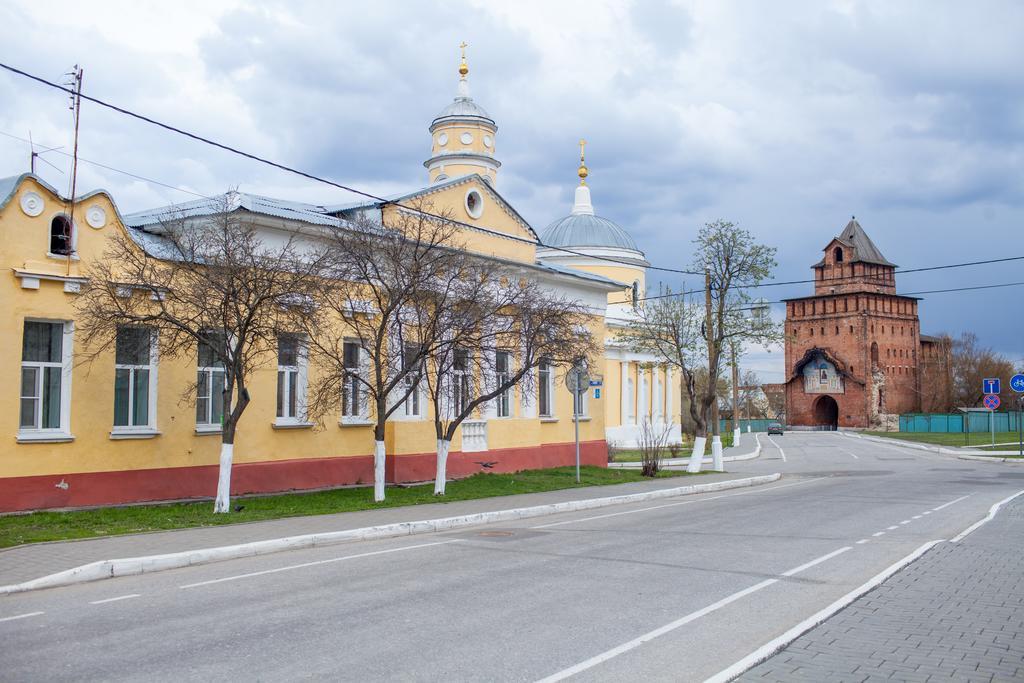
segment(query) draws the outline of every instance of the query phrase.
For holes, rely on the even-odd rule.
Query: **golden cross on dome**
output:
[[[459,46],[461,50],[461,60],[459,68],[459,72],[461,76],[465,77],[468,73],[468,65],[466,61],[466,56],[465,49],[469,45],[464,41],[462,41]]]
[[[578,171],[578,175],[580,178],[580,184],[585,186],[585,180],[588,175],[588,170],[585,164],[584,157],[585,159],[585,150],[586,140],[581,138],[579,142],[580,148],[580,165]]]

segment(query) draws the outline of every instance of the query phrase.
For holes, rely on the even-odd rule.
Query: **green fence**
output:
[[[740,419],[740,427],[743,433],[748,432],[748,426],[750,432],[766,432],[770,423],[777,422],[777,420],[763,419]],[[720,422],[720,433],[724,433],[733,429],[731,420],[723,419]]]
[[[977,433],[988,432],[992,429],[989,412],[973,412],[953,414],[906,414],[900,416],[899,432],[920,432],[961,433],[965,431],[969,433]],[[992,415],[995,431],[1000,432],[1010,432],[1018,430],[1019,412],[997,412]]]

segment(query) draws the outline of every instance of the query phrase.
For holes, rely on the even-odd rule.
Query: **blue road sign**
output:
[[[594,391],[594,398],[596,399],[600,399],[601,395],[601,389],[599,388],[595,388]]]
[[[1011,378],[1010,383],[1010,388],[1014,391],[1020,393],[1024,393],[1024,374],[1016,374]]]
[[[1001,393],[1000,378],[983,378],[983,386],[982,393],[987,394],[997,394]]]
[[[984,406],[990,410],[995,411],[999,407],[1000,403],[1000,399],[998,395],[990,394],[986,395],[983,401]]]

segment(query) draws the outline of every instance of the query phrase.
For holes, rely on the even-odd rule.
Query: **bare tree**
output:
[[[439,302],[449,301],[455,295],[445,290],[459,286],[465,265],[464,249],[458,239],[459,226],[445,217],[428,216],[429,207],[418,206],[411,210],[400,208],[384,223],[363,218],[355,222],[351,229],[339,230],[328,241],[331,282],[318,293],[317,302],[324,315],[307,319],[312,364],[318,371],[310,389],[310,414],[319,419],[342,408],[342,420],[371,420],[374,428],[374,501],[381,502],[385,496],[385,431],[388,420],[419,389],[427,363],[442,342],[445,312]]]
[[[188,387],[183,398],[195,397],[198,422],[220,429],[222,447],[214,512],[229,512],[233,448],[240,419],[252,399],[248,385],[252,372],[276,351],[280,332],[295,331],[289,327],[307,308],[322,273],[323,252],[291,236],[276,245],[265,244],[253,224],[231,209],[226,196],[211,216],[196,219],[168,216],[156,232],[136,234],[137,240],[121,232],[111,239],[103,257],[89,266],[89,286],[78,301],[78,323],[91,359],[128,338],[146,344],[150,333],[157,337],[161,358],[198,357],[197,381]]]
[[[444,495],[448,452],[457,427],[492,401],[494,414],[510,416],[512,412],[512,390],[518,386],[523,395],[532,397],[537,384],[537,370],[545,365],[552,374],[556,367],[595,357],[598,346],[587,326],[589,315],[582,304],[546,289],[534,280],[512,271],[509,267],[470,256],[466,271],[473,275],[470,285],[446,287],[444,291],[458,295],[458,300],[438,301],[444,335],[433,356],[431,370],[427,375],[429,396],[432,404],[437,442],[437,468],[435,480],[435,495]]]
[[[644,419],[641,424],[638,439],[638,448],[640,452],[641,472],[642,476],[655,477],[661,468],[663,454],[666,449],[672,426],[670,422],[661,426],[655,426],[649,419]]]

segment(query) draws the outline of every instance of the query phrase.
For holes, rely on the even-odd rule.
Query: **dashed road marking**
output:
[[[856,542],[858,545],[867,543],[871,539],[861,539]]]
[[[0,618],[0,622],[5,622],[23,619],[44,614],[46,612],[40,611],[25,613],[23,614]]]
[[[939,506],[931,509],[931,511],[936,512],[941,510],[963,500],[969,497],[972,494],[968,494],[954,500]]]
[[[894,530],[898,528],[898,525],[893,525],[888,527],[887,526],[887,531],[889,531]]]
[[[874,537],[879,537],[885,535],[886,532],[882,531],[881,531],[873,534],[871,535]]]
[[[120,596],[104,599],[94,601],[90,601],[89,604],[96,605],[119,601],[140,597],[140,594],[128,594]]]

